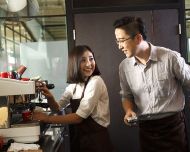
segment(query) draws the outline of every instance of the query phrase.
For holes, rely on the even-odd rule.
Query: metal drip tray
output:
[[[40,127],[39,123],[33,122],[31,123],[25,123],[12,125],[11,128],[1,129],[0,130],[0,135],[4,137],[5,137],[6,141],[7,141],[11,139],[12,139],[16,142],[25,143],[33,143],[39,141],[40,129]]]

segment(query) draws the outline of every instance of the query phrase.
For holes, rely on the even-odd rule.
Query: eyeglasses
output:
[[[118,40],[116,40],[117,45],[122,44],[130,39],[132,39],[132,37],[129,37],[129,38]]]

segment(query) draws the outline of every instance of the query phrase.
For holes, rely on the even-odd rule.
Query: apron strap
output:
[[[82,99],[84,96],[84,92],[89,81],[90,77],[86,80],[88,81],[85,81],[84,86],[84,88],[80,99]],[[73,89],[73,94],[75,94],[77,85],[76,83],[74,90]]]

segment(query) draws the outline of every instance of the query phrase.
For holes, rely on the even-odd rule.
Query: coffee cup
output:
[[[31,121],[32,119],[32,112],[30,111],[23,111],[22,114],[23,121]]]

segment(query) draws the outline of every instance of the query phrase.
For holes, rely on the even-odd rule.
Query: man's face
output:
[[[126,31],[120,28],[116,28],[115,30],[116,42],[118,44],[118,48],[123,51],[124,54],[129,58],[135,56],[136,49],[135,38],[132,37],[126,33]]]

